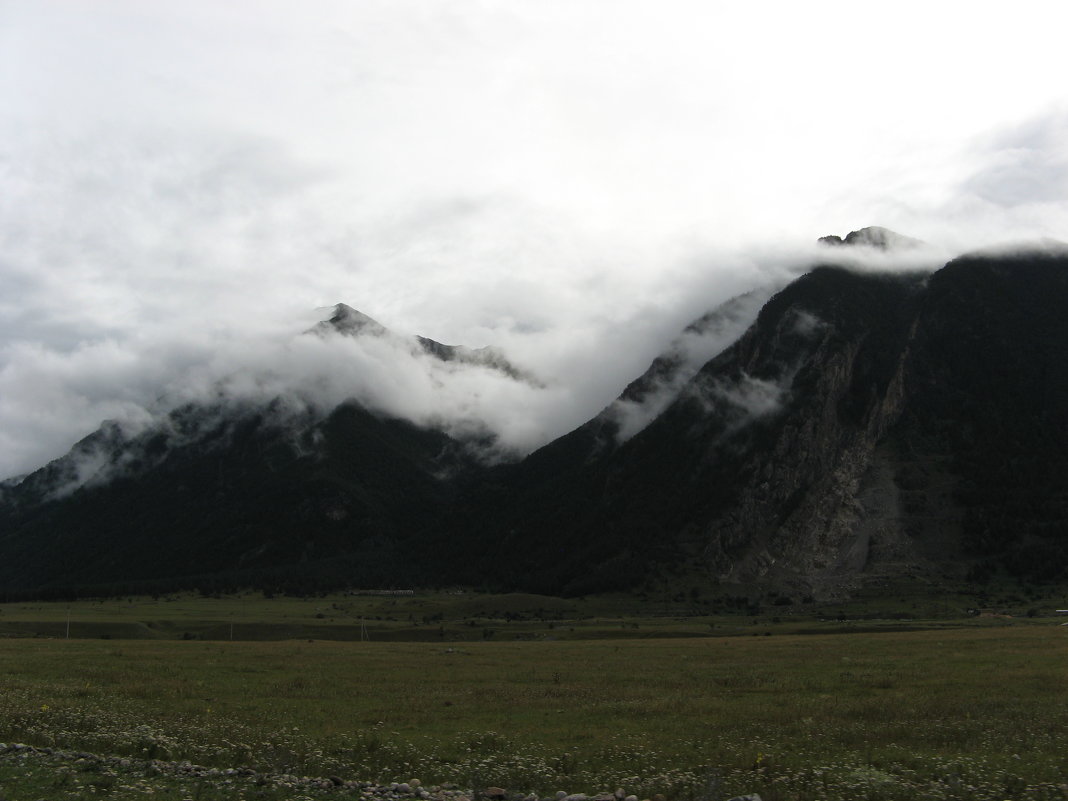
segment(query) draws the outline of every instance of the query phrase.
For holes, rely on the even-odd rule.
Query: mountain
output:
[[[184,439],[148,432],[129,438],[106,427],[75,447],[74,455],[3,489],[0,511],[0,584],[7,592],[59,590],[77,585],[197,586],[212,582],[289,586],[470,584],[571,594],[634,588],[659,575],[682,573],[711,587],[763,587],[794,595],[833,595],[888,578],[973,580],[1004,572],[1037,580],[1063,580],[1068,562],[1068,250],[1047,247],[975,253],[956,259],[935,272],[860,272],[821,264],[773,295],[740,297],[697,321],[608,407],[589,422],[515,463],[487,466],[461,440],[347,403],[319,421],[280,408],[178,409],[170,425]],[[95,452],[122,466],[108,481],[85,482],[64,496],[52,490]],[[326,325],[384,335],[376,322],[340,305]],[[472,350],[416,343],[437,358],[481,360]],[[856,236],[849,246],[872,247],[872,236]]]
[[[878,226],[870,226],[848,233],[844,239],[836,235],[831,235],[820,237],[818,243],[829,246],[865,247],[888,251],[895,251],[906,250],[923,247],[925,243],[920,240],[905,236],[891,230]]]
[[[819,266],[772,298],[742,338],[702,368],[677,399],[644,430],[620,445],[590,449],[590,424],[531,456],[514,470],[511,501],[502,509],[508,536],[501,548],[531,555],[522,569],[552,571],[551,585],[579,593],[641,583],[650,563],[686,565],[716,583],[775,586],[802,593],[828,593],[879,577],[975,577],[1001,569],[1034,578],[1063,578],[1068,559],[1068,456],[1068,255],[1036,252],[960,258],[933,275],[865,275]]]
[[[276,566],[289,576],[293,565],[313,564],[342,554],[388,566],[406,532],[423,528],[477,463],[469,449],[443,432],[385,416],[352,400],[323,415],[283,397],[263,403],[230,399],[220,392],[217,403],[183,404],[146,429],[132,434],[111,421],[77,444],[65,456],[0,491],[0,588],[131,583],[220,574],[266,577]],[[453,348],[422,337],[400,337],[353,308],[338,303],[326,320],[305,335],[386,338],[435,359],[497,370],[519,380],[534,380],[491,350]],[[354,567],[345,575],[354,580],[383,581],[391,568]]]
[[[492,346],[474,349],[463,346],[446,345],[426,337],[418,336],[405,338],[395,334],[372,318],[343,303],[338,303],[332,309],[332,317],[316,325],[311,332],[323,337],[337,333],[346,336],[368,336],[406,341],[415,349],[443,362],[454,362],[496,370],[513,379],[540,386],[539,380],[530,373],[519,369],[508,360],[503,352]]]

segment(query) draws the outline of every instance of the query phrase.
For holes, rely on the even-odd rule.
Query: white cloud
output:
[[[735,298],[694,322],[669,344],[652,370],[632,392],[630,390],[611,404],[607,411],[610,417],[618,425],[617,438],[621,441],[627,440],[645,428],[675,400],[703,365],[723,351],[739,338],[755,320],[761,308],[778,286],[766,285]]]
[[[437,378],[456,388],[453,416],[474,403],[518,444],[561,433],[597,412],[695,317],[733,295],[782,276],[810,254],[814,237],[878,223],[930,241],[950,252],[1007,237],[1068,237],[1061,49],[1056,26],[1035,26],[1046,4],[1024,1],[1012,13],[906,2],[889,9],[844,4],[733,4],[518,0],[507,4],[414,0],[318,1],[311,10],[280,1],[149,4],[129,0],[9,0],[0,13],[0,473],[23,471],[57,454],[101,419],[151,408],[162,386],[180,379],[198,387],[284,355],[307,310],[344,300],[399,330],[472,346],[495,344],[546,379],[549,390],[521,401],[497,383],[461,388],[467,377]],[[428,378],[401,372],[394,388],[418,418]]]

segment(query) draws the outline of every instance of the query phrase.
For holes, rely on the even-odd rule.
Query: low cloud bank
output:
[[[1032,14],[972,13],[966,37],[955,14],[895,14],[781,9],[772,29],[759,8],[621,3],[607,17],[599,3],[433,4],[328,2],[313,16],[281,1],[147,5],[120,0],[83,5],[42,0],[12,5],[0,37],[0,476],[25,473],[60,455],[108,418],[145,426],[182,402],[281,395],[316,410],[346,398],[452,432],[491,431],[503,453],[523,453],[581,424],[604,408],[666,348],[690,369],[734,334],[676,339],[688,324],[734,296],[783,281],[817,261],[842,260],[857,269],[921,268],[998,240],[1068,236],[1068,140],[1057,28],[1031,26]],[[493,345],[541,384],[519,384],[493,371],[442,364],[385,343],[306,341],[310,310],[344,301],[397,332],[475,348]],[[875,222],[943,248],[909,255],[828,251],[813,240]],[[678,387],[667,380],[647,406],[618,408],[627,432],[638,430]],[[1003,59],[988,59],[986,33],[1028,46]],[[938,81],[946,63],[966,64],[966,80]],[[902,49],[918,54],[902,74]]]
[[[355,401],[380,414],[406,419],[476,443],[481,459],[518,459],[606,409],[620,423],[623,440],[640,430],[666,407],[701,367],[743,333],[773,291],[825,255],[857,269],[884,270],[896,263],[889,255],[869,248],[826,254],[816,246],[794,254],[779,251],[748,259],[726,253],[674,267],[675,285],[653,303],[633,302],[623,311],[592,298],[574,325],[493,330],[492,345],[508,362],[504,369],[493,360],[441,359],[413,334],[369,326],[358,332],[342,333],[316,323],[329,317],[333,309],[292,313],[270,323],[252,309],[239,309],[220,324],[176,332],[163,327],[63,350],[38,343],[15,343],[0,350],[0,416],[4,475],[23,474],[66,452],[73,442],[95,430],[103,420],[114,420],[127,434],[165,423],[169,412],[187,404],[261,406],[280,400],[289,411],[318,419],[346,401]],[[722,399],[747,407],[762,408],[775,399],[760,386],[745,385]],[[655,360],[659,366],[641,386],[613,399]],[[100,466],[87,457],[84,475],[70,478],[74,486],[89,479]],[[724,295],[756,279],[762,285],[728,301]],[[937,263],[911,255],[905,261],[908,268]]]

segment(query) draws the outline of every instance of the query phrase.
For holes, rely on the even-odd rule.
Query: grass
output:
[[[702,597],[697,593],[665,590],[654,596],[623,595],[570,599],[524,594],[496,595],[456,591],[390,596],[344,593],[311,598],[269,597],[253,592],[210,598],[195,594],[60,602],[0,603],[0,637],[106,638],[111,639],[188,639],[250,641],[307,639],[428,643],[521,640],[627,639],[836,632],[1004,625],[1005,618],[968,616],[967,609],[985,608],[1023,618],[1030,612],[1040,617],[1065,604],[1063,588],[1026,588],[1008,583],[987,594],[939,589],[913,583],[859,595],[848,601],[828,603],[794,603],[792,599],[746,594],[745,588],[716,597]]]
[[[766,801],[863,798],[1058,799],[1068,797],[1068,758],[1062,752],[1068,729],[1068,700],[1063,691],[1063,667],[1068,659],[1068,630],[1048,623],[837,635],[514,642],[217,642],[152,639],[122,641],[10,639],[0,645],[0,739],[139,758],[158,758],[289,773],[385,781],[453,782],[474,789],[496,784],[520,792],[627,790],[646,798],[659,791],[671,799],[716,799],[757,791]],[[84,796],[85,787],[44,793],[2,783],[9,767],[0,762],[0,786],[9,800]],[[92,797],[143,798],[118,779]]]

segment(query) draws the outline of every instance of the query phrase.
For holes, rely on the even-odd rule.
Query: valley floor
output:
[[[590,622],[591,639],[536,642],[490,639],[418,642],[295,640],[262,642],[159,638],[129,640],[9,638],[0,649],[0,786],[6,801],[72,798],[300,798],[370,798],[375,787],[419,779],[423,787],[478,791],[494,785],[524,796],[622,790],[643,800],[661,792],[667,799],[713,801],[755,791],[765,799],[1062,799],[1068,796],[1068,761],[1062,748],[1068,731],[1068,698],[1062,690],[1068,633],[1057,618],[973,617],[908,631],[790,634],[787,622],[736,623],[773,636],[642,637],[642,622],[628,639],[600,637]],[[158,766],[184,762],[218,771],[183,776]],[[84,754],[77,758],[10,748],[12,742]],[[324,780],[284,786],[302,775]],[[664,627],[698,625],[670,618]]]

